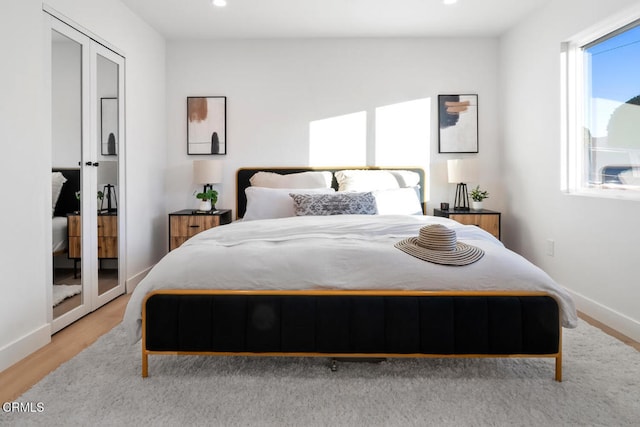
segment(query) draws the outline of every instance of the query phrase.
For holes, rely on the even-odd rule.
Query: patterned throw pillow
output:
[[[294,201],[295,212],[297,216],[307,216],[314,215],[318,216],[325,215],[342,215],[349,214],[372,215],[377,214],[377,210],[375,198],[371,192],[355,193],[339,193],[317,194],[290,194]]]

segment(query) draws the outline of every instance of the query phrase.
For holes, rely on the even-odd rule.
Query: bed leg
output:
[[[338,370],[337,361],[335,358],[332,358],[330,364],[330,368],[331,372],[336,372]]]
[[[562,382],[562,357],[560,353],[555,359],[555,380],[559,382]]]
[[[148,377],[148,355],[143,348],[142,355],[142,377],[144,378]]]

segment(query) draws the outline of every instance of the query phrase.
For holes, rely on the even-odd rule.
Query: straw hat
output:
[[[484,251],[480,248],[463,243],[457,241],[456,232],[440,223],[426,226],[420,228],[419,236],[405,239],[395,244],[395,247],[415,257],[429,262],[446,265],[461,266],[473,263],[483,257]]]

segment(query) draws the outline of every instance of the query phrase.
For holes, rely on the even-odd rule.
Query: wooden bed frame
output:
[[[519,358],[555,358],[555,380],[562,381],[562,331],[559,306],[555,298],[543,292],[497,291],[414,291],[380,290],[353,291],[337,290],[259,291],[232,290],[161,290],[146,295],[142,310],[142,377],[148,377],[148,356],[153,355],[297,356],[340,358],[385,358],[390,357],[451,358],[486,357]],[[242,216],[244,209],[241,198],[252,174],[260,170],[269,170],[284,173],[301,172],[312,168],[270,169],[259,168],[238,170],[238,215]]]

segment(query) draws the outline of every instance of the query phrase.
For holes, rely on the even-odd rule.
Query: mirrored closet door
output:
[[[51,275],[52,291],[52,333],[57,331],[116,297],[124,292],[124,212],[123,199],[124,103],[124,58],[59,20],[45,13],[45,22],[50,33],[52,178],[52,198],[53,206],[52,229],[53,249]]]

